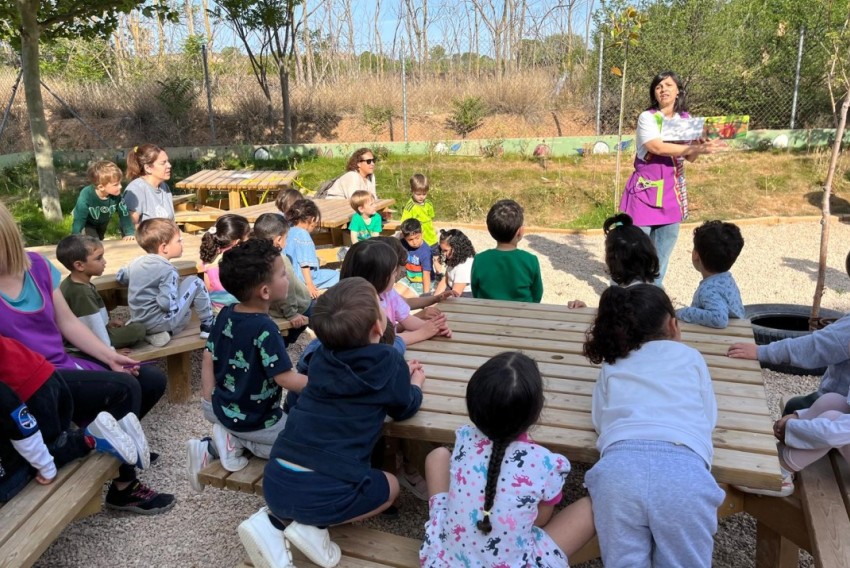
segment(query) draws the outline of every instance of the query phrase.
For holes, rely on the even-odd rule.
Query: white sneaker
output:
[[[99,452],[108,453],[118,458],[127,464],[135,465],[138,458],[137,450],[133,441],[117,422],[112,415],[104,411],[98,414],[94,421],[85,429],[85,433],[93,439],[95,443],[94,449]]]
[[[248,465],[248,459],[242,455],[244,447],[240,441],[229,433],[224,427],[219,424],[214,424],[213,429],[213,440],[222,466],[227,470],[231,472],[239,471]]]
[[[284,537],[284,532],[274,527],[269,519],[267,507],[264,507],[239,525],[238,530],[239,537],[255,568],[295,568],[289,546]]]
[[[324,568],[333,568],[340,562],[341,552],[339,546],[331,541],[328,530],[298,523],[293,521],[287,527],[284,532],[285,538],[299,549],[311,561]]]
[[[789,497],[794,491],[793,474],[783,469],[782,470],[783,478],[781,488],[778,490],[773,490],[734,485],[735,488],[743,492],[751,494],[778,497]]]
[[[146,469],[150,467],[150,448],[138,417],[132,413],[127,413],[118,423],[121,428],[125,431],[134,444],[137,450],[138,458],[136,466],[142,469]]]
[[[147,335],[146,334],[145,340],[150,344],[155,347],[163,347],[168,344],[171,339],[171,335],[166,331],[156,333]]]
[[[187,441],[188,464],[187,469],[187,474],[190,485],[194,491],[199,493],[203,491],[205,486],[200,481],[198,477],[199,472],[207,466],[214,459],[209,449],[209,445],[212,443],[210,438],[202,439],[191,439]]]

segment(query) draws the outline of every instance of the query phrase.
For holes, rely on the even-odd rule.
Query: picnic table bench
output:
[[[202,170],[177,183],[175,187],[179,189],[197,191],[197,206],[202,209],[206,204],[207,198],[210,192],[226,192],[228,196],[228,210],[233,211],[257,203],[262,203],[270,192],[290,187],[299,174],[298,170],[283,170],[279,171],[263,170],[218,170]]]
[[[117,476],[119,462],[116,458],[103,454],[93,454],[66,465],[59,470],[54,481],[48,485],[41,485],[33,480],[16,496],[0,508],[0,568],[25,567],[32,566],[69,523],[96,513],[102,509],[102,488],[104,483]]]
[[[396,535],[352,524],[347,524],[329,528],[332,540],[339,545],[343,553],[343,557],[338,567],[361,568],[378,568],[382,567],[405,568],[419,568],[418,552],[421,545],[421,540]],[[251,456],[246,467],[240,471],[231,473],[223,468],[218,461],[214,461],[199,473],[199,479],[202,484],[221,489],[225,489],[263,496],[262,479],[267,460]],[[570,558],[571,565],[598,557],[598,548],[595,540]],[[295,547],[291,547],[298,567],[314,567]],[[251,566],[250,562],[244,561],[239,568]]]
[[[847,568],[850,564],[850,485],[850,468],[845,460],[835,451],[831,451],[828,455],[807,467],[797,474],[797,490],[800,494],[801,501],[810,543],[810,551],[818,568]]]

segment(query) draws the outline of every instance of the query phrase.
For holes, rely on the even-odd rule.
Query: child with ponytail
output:
[[[527,431],[538,421],[544,402],[542,378],[535,362],[519,352],[504,352],[484,363],[471,377],[466,390],[467,409],[472,423],[458,429],[453,453],[439,447],[426,458],[426,480],[428,485],[430,518],[425,527],[425,538],[419,553],[422,567],[489,566],[498,561],[501,566],[566,568],[569,557],[587,543],[594,533],[590,500],[586,496],[553,515],[554,507],[561,500],[564,481],[571,468],[566,457],[549,451],[531,440]]]
[[[202,264],[201,269],[204,274],[204,281],[209,294],[214,312],[218,313],[224,306],[238,303],[237,299],[224,289],[219,277],[219,263],[223,254],[241,242],[247,240],[251,230],[248,222],[244,217],[234,214],[224,214],[218,218],[214,226],[209,229],[202,237],[199,256]]]
[[[602,457],[584,477],[591,498],[603,563],[608,568],[655,566],[690,568],[710,568],[717,521],[717,509],[725,495],[710,473],[713,454],[712,431],[716,424],[717,408],[709,371],[699,351],[682,344],[676,314],[664,290],[651,284],[637,284],[627,287],[611,286],[602,293],[595,321],[588,332],[583,353],[593,363],[602,365],[592,398],[592,420],[598,435],[597,447]]]

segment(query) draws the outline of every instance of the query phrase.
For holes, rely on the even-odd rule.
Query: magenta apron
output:
[[[645,159],[640,159],[636,156],[634,162],[634,171],[626,183],[619,207],[620,211],[628,213],[633,219],[636,226],[650,226],[665,225],[680,222],[687,217],[687,193],[684,181],[682,158],[665,157],[647,153]],[[687,113],[680,113],[683,118],[688,117]],[[656,116],[659,120],[662,116],[656,111]]]

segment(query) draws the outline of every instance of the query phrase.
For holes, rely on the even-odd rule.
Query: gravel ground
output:
[[[264,503],[258,497],[210,488],[200,494],[193,494],[185,477],[186,457],[184,443],[188,438],[206,436],[210,430],[200,413],[196,356],[193,400],[185,404],[171,404],[163,399],[143,422],[152,447],[163,454],[159,464],[140,477],[156,489],[177,494],[177,504],[170,512],[151,518],[107,511],[71,525],[45,553],[37,566],[97,567],[150,566],[234,566],[245,556],[235,531],[239,523]],[[758,223],[740,225],[747,243],[733,270],[745,303],[811,303],[816,276],[820,225],[815,221],[768,225]],[[521,246],[539,256],[545,285],[544,303],[564,303],[578,297],[593,306],[608,282],[604,274],[602,234],[577,235],[541,232],[527,235]],[[744,514],[721,521],[713,565],[720,567],[748,567],[754,565],[755,522]],[[849,226],[833,223],[823,307],[850,312],[850,281],[844,271],[844,259],[850,235]],[[675,250],[665,284],[676,307],[688,304],[700,278],[690,263],[691,229],[685,226]],[[377,528],[419,538],[427,515],[427,506],[403,490],[398,504],[403,514],[395,521],[380,519],[369,522]],[[764,372],[770,407],[777,416],[780,396],[810,392],[818,383],[817,377],[798,377]],[[576,464],[566,491],[571,500],[581,492],[584,464]],[[485,231],[467,231],[479,251],[493,246]],[[303,338],[290,349],[294,360],[307,340]],[[812,566],[809,555],[801,553],[801,566]],[[602,566],[596,561],[585,566]]]

